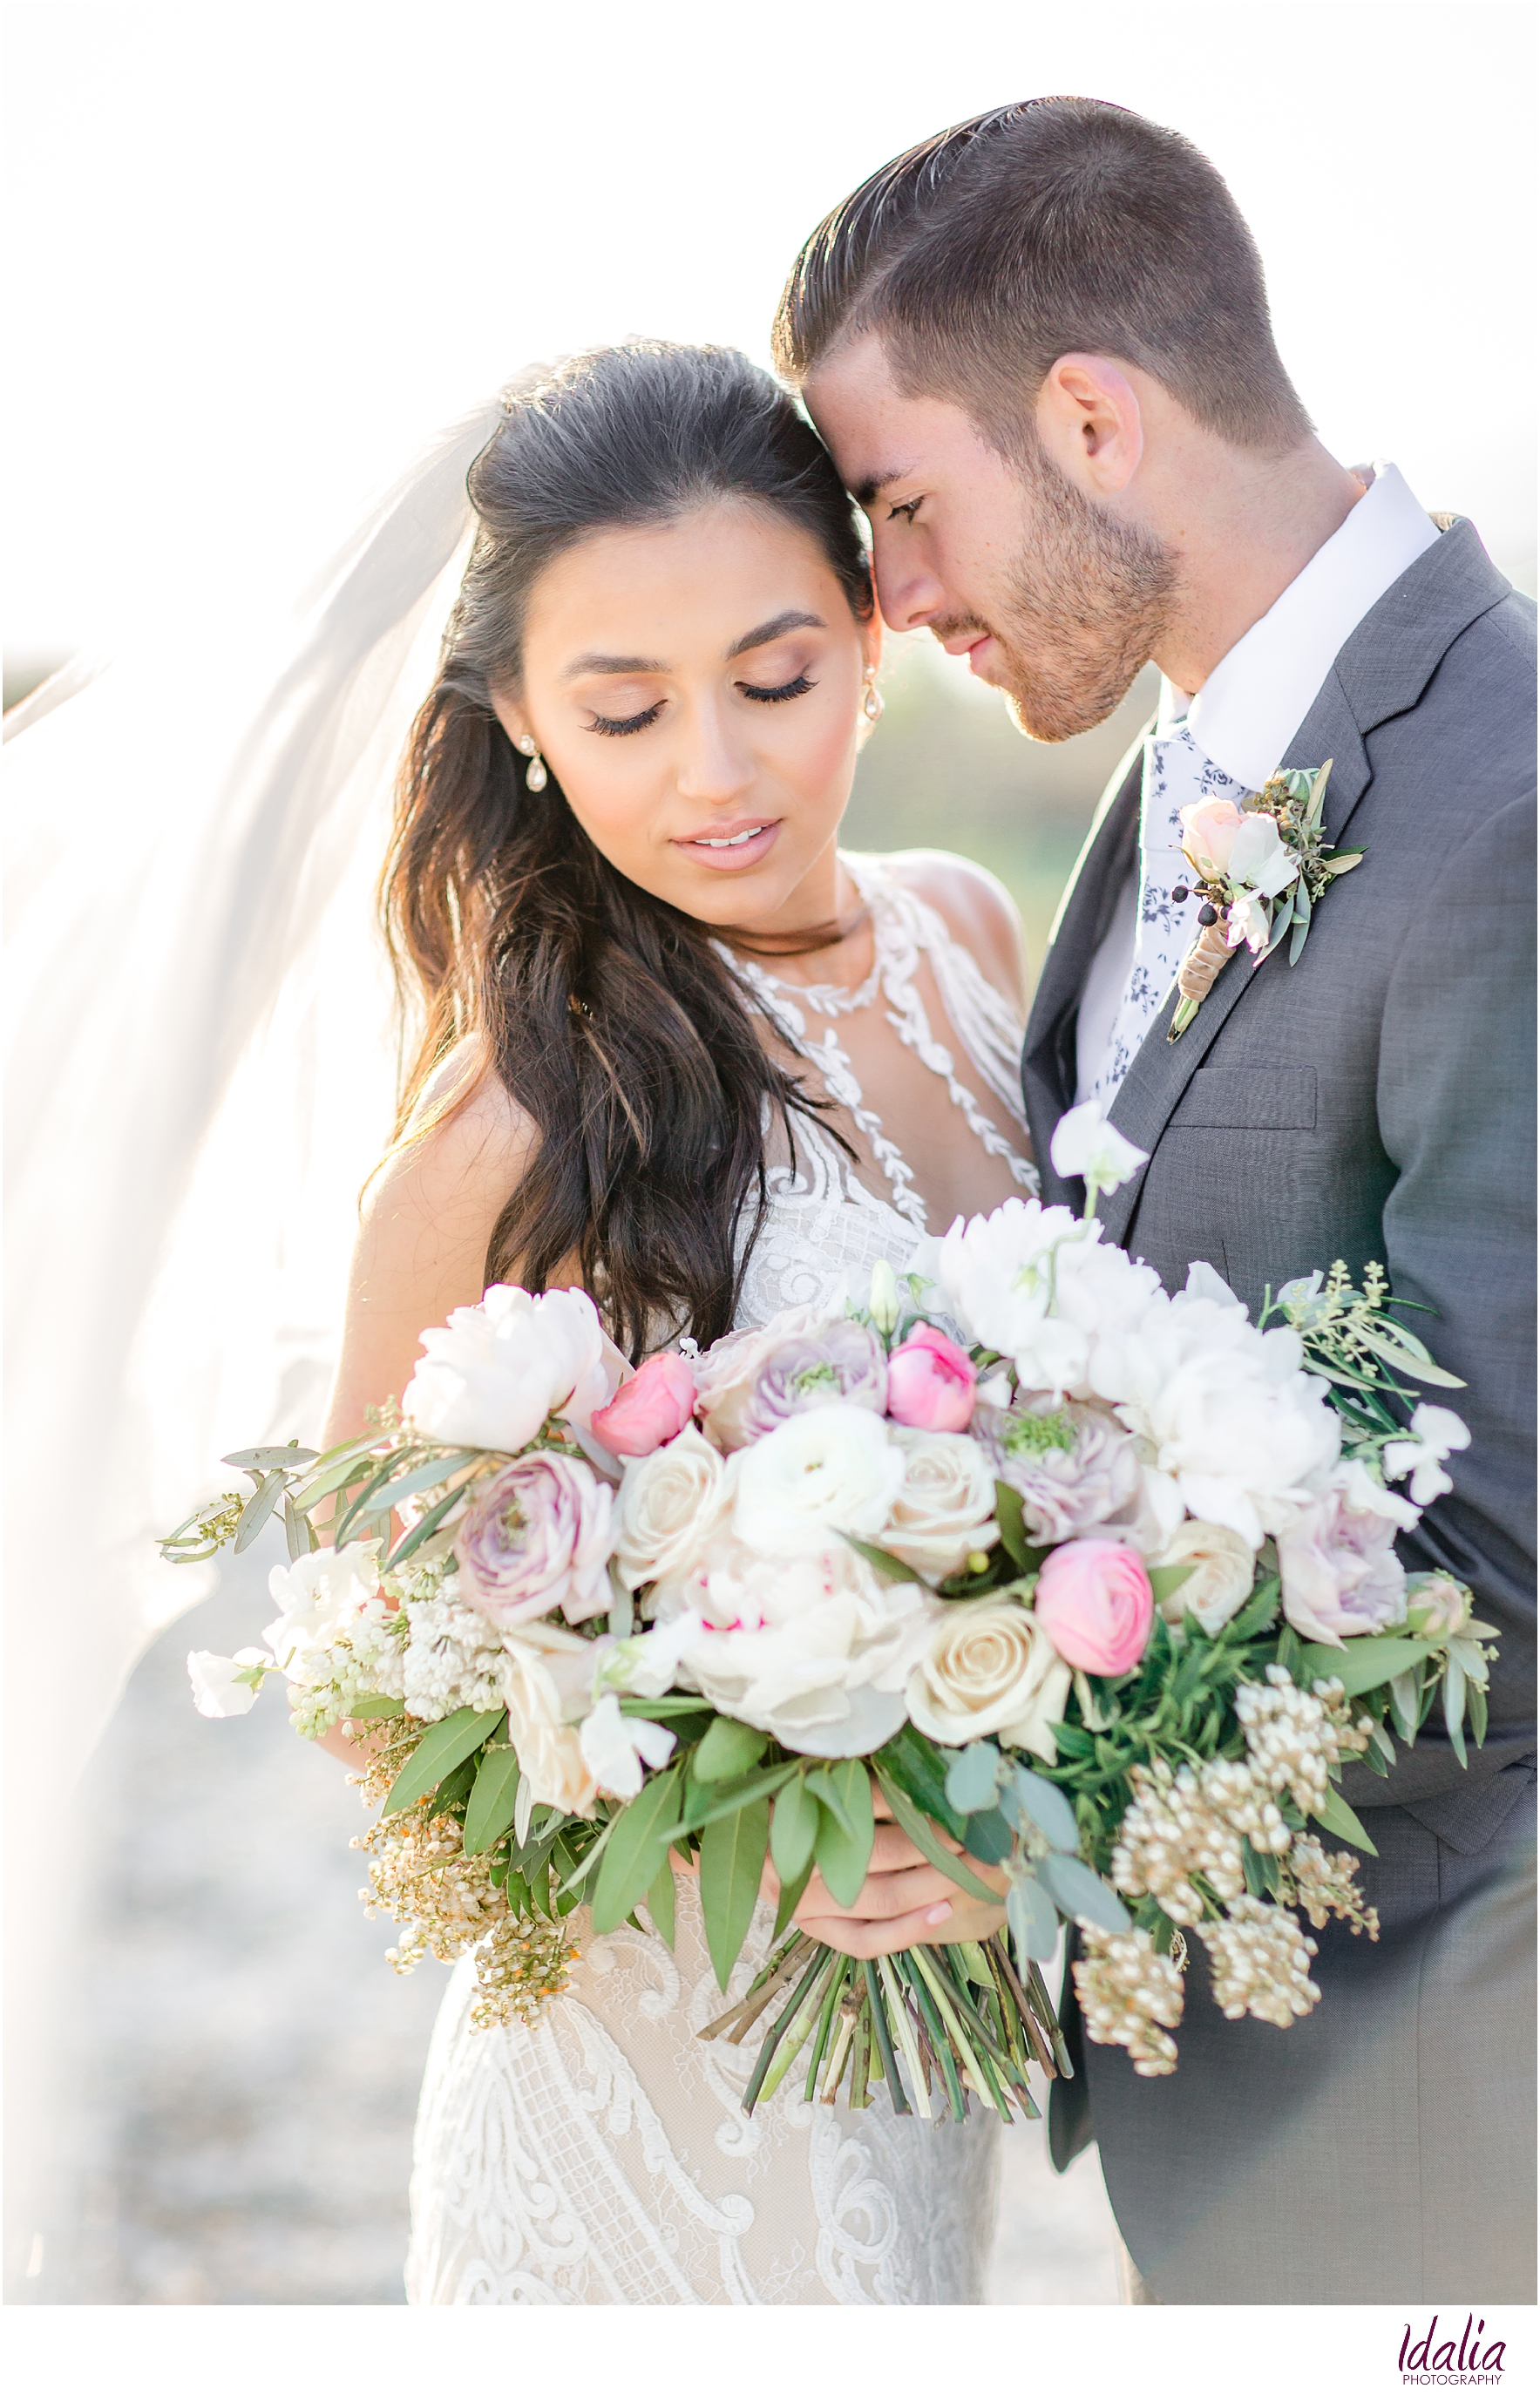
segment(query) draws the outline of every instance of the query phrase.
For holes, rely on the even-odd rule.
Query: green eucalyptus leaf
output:
[[[1356,1636],[1340,1648],[1322,1644],[1305,1646],[1300,1656],[1308,1686],[1317,1679],[1340,1679],[1347,1696],[1353,1697],[1390,1680],[1419,1664],[1430,1651],[1427,1646],[1412,1640],[1391,1636]]]
[[[811,1865],[820,1815],[816,1800],[807,1790],[801,1772],[777,1793],[773,1809],[770,1836],[771,1858],[782,1885],[792,1882],[807,1872]]]
[[[945,1784],[948,1800],[956,1812],[966,1815],[995,1808],[1002,1760],[997,1745],[984,1740],[956,1751],[948,1766]]]
[[[646,1893],[666,1858],[679,1813],[683,1778],[677,1766],[646,1780],[640,1794],[617,1817],[591,1897],[593,1925],[597,1934],[606,1934],[619,1925]]]
[[[1019,1807],[1055,1848],[1071,1856],[1078,1851],[1080,1838],[1079,1829],[1072,1805],[1060,1788],[1018,1762],[1010,1789]]]
[[[505,1710],[485,1711],[465,1707],[431,1726],[393,1782],[383,1810],[388,1814],[401,1811],[435,1789],[472,1753],[498,1731],[506,1719]]]
[[[1035,1878],[1029,1876],[1012,1883],[1006,1897],[1007,1925],[1018,1955],[1029,1962],[1042,1963],[1053,1958],[1058,1940],[1058,1914],[1052,1899]]]
[[[977,1860],[991,1865],[1002,1863],[1014,1849],[1016,1839],[1012,1825],[1002,1807],[998,1805],[968,1816],[963,1841],[964,1849]]]
[[[763,1732],[725,1716],[717,1716],[694,1753],[691,1767],[693,1778],[705,1782],[734,1780],[750,1769],[759,1760],[770,1741]]]
[[[701,1837],[699,1892],[709,1950],[719,1986],[724,1991],[751,1922],[768,1847],[771,1807],[763,1797],[706,1826]]]
[[[243,1510],[240,1527],[233,1542],[233,1552],[238,1555],[249,1547],[272,1514],[285,1490],[285,1475],[282,1469],[274,1469],[266,1475]]]
[[[465,1816],[463,1845],[467,1854],[478,1854],[496,1845],[513,1821],[520,1775],[517,1756],[511,1745],[487,1748],[484,1753]]]
[[[1129,1927],[1128,1912],[1113,1890],[1095,1873],[1071,1855],[1055,1854],[1041,1858],[1036,1866],[1038,1875],[1061,1912],[1069,1919],[1087,1919],[1097,1928],[1115,1934]]]
[[[1314,1806],[1316,1816],[1325,1829],[1373,1856],[1378,1852],[1359,1818],[1334,1786],[1330,1786],[1323,1801]]]

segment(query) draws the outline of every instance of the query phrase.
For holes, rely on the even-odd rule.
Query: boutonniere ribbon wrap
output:
[[[1174,1041],[1188,1026],[1229,957],[1244,943],[1257,966],[1289,936],[1289,964],[1298,961],[1319,901],[1334,880],[1361,861],[1364,851],[1337,849],[1321,838],[1321,812],[1333,760],[1317,770],[1280,770],[1241,808],[1228,800],[1209,800],[1179,811],[1184,831],[1183,853],[1193,873],[1193,890],[1201,897],[1199,935],[1176,973],[1178,1001],[1167,1038]],[[1191,893],[1181,888],[1171,894],[1179,904]]]

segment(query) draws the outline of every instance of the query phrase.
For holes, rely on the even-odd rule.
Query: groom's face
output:
[[[989,443],[962,406],[944,398],[905,392],[895,380],[880,338],[869,335],[820,364],[805,386],[805,402],[848,486],[870,520],[879,600],[883,616],[896,632],[928,628],[950,655],[966,655],[974,675],[1004,692],[1021,729],[1041,741],[1061,741],[1103,721],[1116,707],[1154,649],[1172,589],[1171,561],[1158,546],[1088,499],[1041,449],[1029,414],[1024,423],[1020,459],[1008,458]]]

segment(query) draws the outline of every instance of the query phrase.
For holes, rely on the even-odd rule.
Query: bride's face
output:
[[[876,661],[879,629],[859,624],[816,539],[767,507],[731,499],[712,503],[665,524],[591,535],[548,567],[530,595],[521,689],[493,701],[511,738],[532,735],[586,833],[619,873],[694,918],[743,930],[802,928],[836,912],[834,845],[857,756],[864,668]]]

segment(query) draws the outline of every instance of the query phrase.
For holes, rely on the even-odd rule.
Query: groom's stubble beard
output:
[[[1089,503],[1041,448],[1016,461],[1029,501],[1029,536],[1009,570],[995,620],[978,627],[993,634],[1005,669],[994,675],[1020,730],[1043,744],[1062,742],[1102,722],[1113,712],[1158,646],[1173,615],[1178,582],[1176,556],[1154,536]],[[955,616],[930,627],[943,640],[975,628],[975,619]]]

